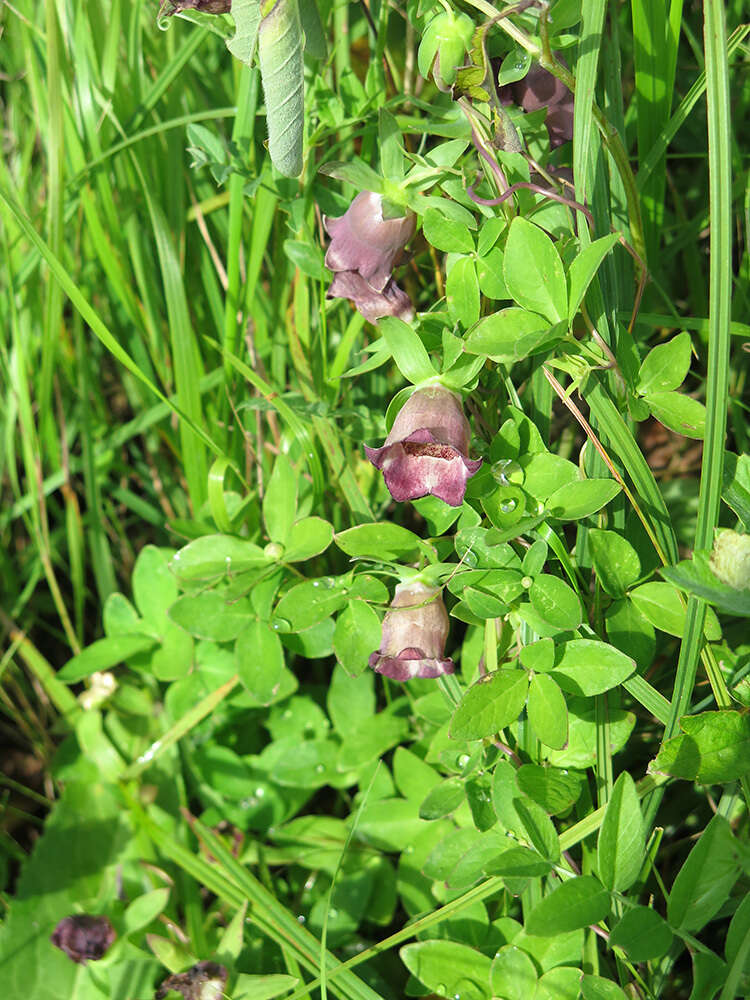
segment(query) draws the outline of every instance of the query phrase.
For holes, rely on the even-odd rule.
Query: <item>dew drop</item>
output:
[[[439,983],[436,988],[436,993],[440,994],[444,996],[447,991],[447,986],[443,983]]]
[[[516,509],[517,503],[516,499],[510,498],[500,503],[500,511],[505,514],[512,513]]]
[[[298,923],[303,924],[305,923],[306,919],[304,915],[302,914],[298,914],[297,919]]]
[[[490,470],[493,478],[499,485],[507,487],[515,483],[519,483],[523,481],[524,475],[523,471],[519,463],[512,459],[503,459],[496,462],[492,465]]]
[[[531,587],[533,583],[533,579],[528,576],[524,576],[521,581],[521,585],[527,590]]]
[[[318,588],[320,585],[320,581],[316,580],[314,581],[313,581],[312,585],[314,588]]]
[[[337,918],[338,916],[338,911],[335,907],[331,907],[328,914],[330,919],[332,920]]]
[[[260,786],[255,789],[255,796],[259,799],[264,797],[266,793],[264,787]]]
[[[283,633],[287,633],[291,631],[291,623],[285,619],[281,618],[275,618],[272,624],[272,628],[276,631]]]
[[[464,753],[459,756],[457,762],[459,767],[463,768],[467,765],[470,759],[469,755]]]
[[[321,774],[325,771],[325,767],[322,763],[318,763],[315,768],[315,772]]]

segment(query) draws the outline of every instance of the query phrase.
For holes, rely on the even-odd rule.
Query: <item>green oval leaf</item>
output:
[[[668,925],[658,913],[649,907],[638,906],[625,912],[623,917],[611,932],[610,945],[622,949],[631,961],[636,962],[650,961],[666,954],[671,946],[673,938],[672,932]]]
[[[479,739],[491,736],[517,719],[525,703],[528,687],[528,674],[523,670],[503,669],[484,676],[468,689],[454,713],[450,727],[450,736],[455,739]]]
[[[607,916],[610,906],[609,894],[594,877],[584,875],[567,880],[557,887],[537,904],[526,919],[525,929],[528,934],[544,937],[548,937],[596,924]]]
[[[516,302],[522,307],[544,315],[552,324],[567,320],[567,287],[565,275],[560,257],[552,241],[542,229],[518,215],[511,223],[504,253],[504,276],[508,290]]]
[[[628,772],[623,772],[616,781],[606,808],[604,818],[599,833],[597,847],[598,873],[603,885],[614,891],[625,891],[636,881],[645,855],[645,841],[643,821],[638,797],[633,780]]]
[[[579,520],[597,512],[613,499],[622,489],[621,485],[613,479],[599,478],[591,478],[568,483],[555,490],[547,499],[546,506],[552,516],[561,520]]]
[[[492,995],[489,984],[491,963],[489,958],[477,950],[456,942],[440,940],[429,940],[404,946],[400,951],[401,958],[409,971],[432,992],[444,997],[459,995],[464,1000],[487,1000]]]
[[[555,665],[552,674],[560,686],[565,690],[575,694],[590,696],[602,693],[616,686],[632,674],[636,666],[634,660],[611,645],[597,640],[585,639],[575,639],[564,643],[556,651]]]
[[[237,658],[237,668],[241,683],[260,704],[268,704],[273,701],[278,691],[284,665],[284,656],[282,644],[278,636],[265,621],[251,620],[240,633],[235,644],[235,654]]]
[[[559,750],[563,749],[567,743],[568,735],[568,718],[567,707],[564,696],[554,679],[544,674],[535,674],[531,679],[528,695],[527,710],[529,721],[535,734],[544,745]]]

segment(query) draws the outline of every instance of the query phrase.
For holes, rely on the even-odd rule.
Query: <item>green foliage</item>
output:
[[[4,766],[0,874],[5,907],[0,931],[4,992],[19,997],[148,1000],[168,974],[216,960],[227,967],[227,998],[302,1000],[319,994],[349,1000],[434,995],[460,999],[744,995],[748,991],[748,588],[743,587],[743,552],[729,577],[710,552],[716,528],[750,531],[750,466],[740,338],[748,339],[749,259],[744,234],[747,89],[730,61],[745,59],[747,31],[738,2],[667,6],[560,0],[491,18],[486,3],[318,4],[315,0],[232,0],[231,19],[213,14],[222,4],[174,5],[161,31],[133,1],[42,5],[34,0],[5,5],[3,113],[5,153],[0,169],[4,296],[1,368]],[[410,210],[417,227],[382,285],[360,289],[393,305],[393,281],[414,305],[369,324],[348,299],[328,298],[327,231],[360,189],[382,195],[383,223]],[[443,440],[440,413],[415,439],[395,443],[393,455],[413,457],[429,495],[393,504],[382,476],[366,461],[361,443],[381,444],[413,387],[442,384],[462,399],[469,443]],[[382,626],[396,584],[415,579],[440,590],[449,625],[417,631],[396,651]],[[105,957],[78,966],[50,942],[60,918],[86,912],[107,915],[118,937]],[[560,85],[575,82],[572,143],[555,138],[555,107],[522,112],[518,102],[528,74],[551,68]],[[455,507],[431,494],[445,465],[482,458]],[[377,676],[368,666],[372,654],[449,671],[438,678]],[[379,256],[378,233],[358,233],[357,253]],[[384,276],[338,271],[338,282]],[[705,93],[709,130],[695,109]]]

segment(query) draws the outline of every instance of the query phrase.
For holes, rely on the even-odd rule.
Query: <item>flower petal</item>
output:
[[[375,289],[356,271],[337,271],[327,293],[328,298],[342,297],[350,299],[358,310],[368,321],[373,322],[384,316],[396,316],[407,321],[414,316],[413,306],[408,295],[398,287],[391,277],[382,292]]]

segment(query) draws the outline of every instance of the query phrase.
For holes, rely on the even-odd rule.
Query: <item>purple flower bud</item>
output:
[[[398,414],[383,446],[379,448],[364,447],[368,458],[383,473],[386,485],[394,501],[412,500],[432,494],[454,507],[462,505],[468,478],[477,472],[482,463],[481,459],[471,461],[467,456],[470,437],[470,428],[459,396],[444,387],[436,385],[414,391]]]
[[[455,671],[453,660],[444,656],[445,645],[449,630],[449,619],[439,590],[417,581],[397,585],[390,609],[383,620],[380,649],[370,654],[369,664],[375,671],[398,681],[405,681],[415,677],[434,678]]]
[[[355,271],[376,291],[383,292],[392,275],[393,267],[398,263],[405,245],[414,234],[416,222],[414,214],[409,211],[405,216],[394,218],[384,218],[382,198],[379,194],[365,191],[357,195],[343,216],[336,218],[324,216],[323,223],[331,239],[325,258],[325,266],[335,272]]]
[[[514,103],[527,114],[547,107],[547,114],[545,122],[549,135],[551,148],[555,148],[572,139],[573,135],[573,121],[574,95],[563,83],[538,64],[534,64],[524,78],[500,88],[499,95],[502,103]]]
[[[73,961],[79,964],[84,964],[90,960],[97,960],[102,958],[115,940],[116,934],[107,917],[83,914],[68,916],[59,922],[50,938],[51,942],[60,949]]]

